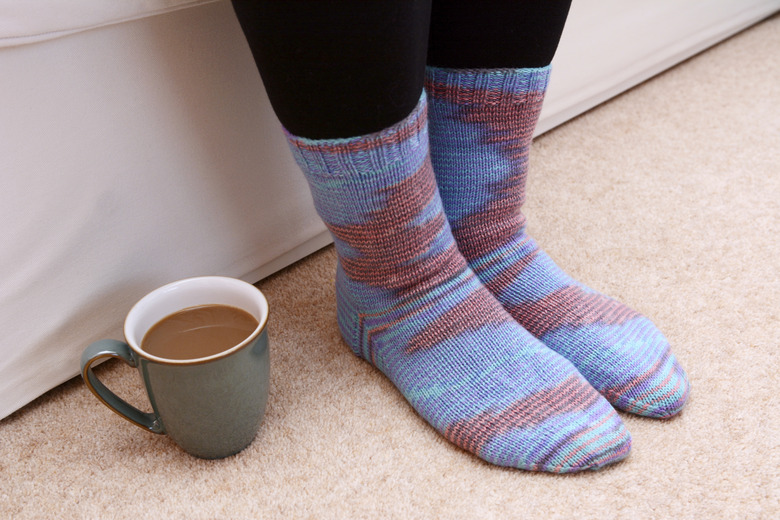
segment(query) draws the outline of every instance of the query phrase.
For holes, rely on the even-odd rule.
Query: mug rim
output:
[[[149,361],[161,364],[185,366],[202,364],[225,358],[253,343],[266,328],[270,312],[270,308],[264,294],[255,286],[237,278],[213,275],[215,276],[200,276],[181,279],[161,286],[149,292],[136,302],[127,314],[124,324],[124,333],[127,343],[135,354]],[[221,283],[239,284],[252,289],[253,293],[256,292],[261,304],[262,313],[257,326],[254,330],[246,339],[230,348],[209,356],[187,359],[174,359],[157,356],[142,349],[140,345],[142,338],[136,343],[137,339],[130,329],[134,323],[132,319],[139,313],[142,305],[147,305],[148,301],[156,297],[159,293],[173,290],[179,286],[199,282],[206,282],[210,280]],[[156,320],[154,325],[166,318],[169,314]],[[182,310],[197,306],[197,304],[178,309]]]

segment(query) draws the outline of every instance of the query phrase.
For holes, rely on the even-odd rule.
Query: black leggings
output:
[[[287,130],[296,135],[314,139],[358,136],[384,129],[406,117],[418,102],[423,86],[425,65],[454,68],[518,68],[547,66],[554,56],[572,0],[233,0],[234,9],[252,51],[274,111]]]

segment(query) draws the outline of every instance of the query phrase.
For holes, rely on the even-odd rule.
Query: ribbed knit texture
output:
[[[591,384],[619,409],[646,416],[664,418],[681,411],[689,392],[689,384],[685,373],[670,350],[668,342],[650,320],[624,305],[581,284],[562,271],[525,231],[525,220],[520,210],[525,198],[525,185],[530,145],[548,83],[549,67],[534,69],[443,69],[428,67],[426,83],[430,104],[430,142],[433,166],[443,201],[458,247],[481,280],[518,322],[546,345],[571,361]]]
[[[410,117],[380,133],[348,139],[310,140],[287,134],[291,148],[310,185],[316,208],[333,236],[339,260],[336,277],[339,326],[344,338],[355,354],[373,364],[389,378],[419,414],[449,441],[491,463],[524,469],[563,472],[594,469],[627,456],[631,438],[613,408],[582,377],[568,361],[543,345],[517,324],[477,278],[457,248],[442,207],[429,157],[425,95]]]

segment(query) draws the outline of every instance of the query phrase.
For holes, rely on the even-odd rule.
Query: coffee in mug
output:
[[[258,327],[258,320],[248,312],[236,307],[217,304],[207,304],[187,308],[174,313],[160,320],[147,331],[141,342],[141,350],[158,357],[170,359],[192,359],[209,357],[229,349],[241,343]]]

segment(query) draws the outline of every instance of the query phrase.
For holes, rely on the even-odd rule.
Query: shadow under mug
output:
[[[269,309],[266,298],[255,286],[237,279],[217,276],[208,276],[180,280],[156,289],[138,301],[128,314],[124,326],[125,342],[114,340],[100,340],[86,348],[81,357],[82,376],[88,388],[111,410],[145,430],[160,434],[166,434],[187,452],[197,457],[211,459],[224,457],[237,453],[249,445],[256,436],[264,415],[268,396],[270,368],[267,326]],[[155,356],[143,351],[140,346],[145,333],[160,320],[182,309],[206,304],[222,304],[240,308],[252,314],[259,322],[258,326],[246,340],[231,348],[211,356],[194,359],[168,359]],[[94,363],[108,357],[117,358],[139,369],[153,412],[142,412],[117,396],[96,377],[92,368]]]

